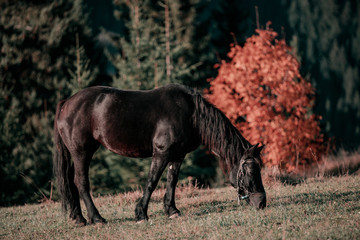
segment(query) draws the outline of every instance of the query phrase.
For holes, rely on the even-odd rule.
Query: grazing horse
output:
[[[266,196],[260,173],[262,162],[260,156],[261,147],[253,146],[244,138],[223,113],[207,101],[198,93],[181,85],[171,84],[164,87],[147,91],[125,91],[107,87],[91,87],[80,91],[68,99],[60,102],[57,106],[54,127],[55,152],[54,157],[54,172],[57,178],[57,183],[64,211],[70,210],[70,218],[79,224],[86,224],[80,205],[80,196],[84,201],[87,211],[89,223],[106,223],[105,219],[100,215],[91,198],[88,175],[90,162],[93,155],[100,145],[119,155],[138,158],[153,157],[147,181],[143,189],[143,196],[138,200],[135,211],[135,220],[140,221],[148,219],[147,212],[150,198],[164,170],[168,165],[166,192],[164,198],[164,211],[170,217],[179,216],[180,212],[175,205],[175,190],[181,164],[186,154],[196,149],[200,144],[204,144],[218,156],[228,171],[231,184],[237,189],[238,200],[245,199],[252,205],[258,209],[264,208],[266,204]]]

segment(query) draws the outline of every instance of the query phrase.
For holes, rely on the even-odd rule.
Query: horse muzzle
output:
[[[258,193],[251,193],[249,196],[249,203],[254,207],[259,210],[260,209],[264,209],[266,206],[266,193],[264,192],[260,192]]]

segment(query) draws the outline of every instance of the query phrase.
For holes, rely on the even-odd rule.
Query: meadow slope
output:
[[[244,202],[238,204],[235,192],[231,187],[212,189],[199,189],[189,186],[180,187],[177,192],[177,206],[182,212],[182,217],[172,220],[168,219],[163,213],[162,204],[163,188],[156,191],[149,206],[149,221],[141,224],[136,224],[134,220],[134,211],[136,200],[140,195],[139,191],[111,196],[95,198],[95,202],[103,216],[109,221],[106,225],[93,225],[82,227],[77,226],[65,218],[58,203],[46,203],[4,208],[0,208],[0,239],[240,239],[244,238],[249,239],[360,239],[360,176],[344,176],[342,177],[307,179],[296,185],[285,185],[279,182],[269,180],[265,182],[268,200],[268,206],[265,210],[259,211],[253,209]]]

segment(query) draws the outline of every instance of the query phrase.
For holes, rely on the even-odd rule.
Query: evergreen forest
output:
[[[229,52],[236,46],[244,46],[249,38],[255,34],[257,29],[266,29],[270,26],[277,34],[277,40],[283,40],[289,47],[287,51],[298,61],[300,79],[312,84],[314,91],[310,90],[306,95],[312,95],[313,102],[307,106],[307,114],[320,116],[316,132],[329,142],[333,152],[339,149],[356,150],[360,147],[360,4],[358,0],[295,0],[291,1],[241,0],[105,0],[101,1],[91,0],[2,0],[0,6],[0,206],[5,206],[36,202],[57,198],[52,169],[53,141],[53,122],[57,103],[86,87],[97,85],[110,86],[123,89],[143,90],[156,88],[171,83],[180,83],[196,89],[203,94],[209,93],[219,73],[219,64],[233,59]],[[91,189],[94,195],[112,194],[140,188],[147,176],[151,159],[137,159],[122,157],[102,148],[96,152],[90,167]],[[187,156],[182,166],[179,184],[194,184],[215,187],[223,184],[228,180],[219,167],[218,160],[202,145]]]

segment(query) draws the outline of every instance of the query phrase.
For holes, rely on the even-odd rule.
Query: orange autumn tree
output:
[[[320,132],[319,117],[311,113],[314,94],[314,90],[310,82],[306,81],[299,73],[299,63],[284,39],[277,40],[277,33],[268,28],[264,30],[257,29],[255,35],[247,39],[244,47],[237,45],[232,45],[228,55],[230,62],[223,61],[218,66],[218,76],[210,82],[210,88],[207,95],[208,100],[221,109],[248,140],[253,144],[260,142],[266,145],[263,155],[263,161],[266,166],[277,166],[281,169],[289,171],[297,171],[301,165],[306,166],[318,160],[325,149],[323,142],[323,136]]]

